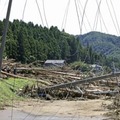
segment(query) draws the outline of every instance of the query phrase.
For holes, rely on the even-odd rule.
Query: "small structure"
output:
[[[92,64],[94,65],[91,65],[92,69],[97,70],[95,71],[99,71],[103,70],[102,66],[96,64]]]
[[[104,72],[103,67],[97,64],[93,64],[92,66],[91,64],[91,69],[92,67],[91,71],[96,74],[102,74]]]
[[[45,67],[63,67],[65,64],[65,60],[46,60],[44,64]]]

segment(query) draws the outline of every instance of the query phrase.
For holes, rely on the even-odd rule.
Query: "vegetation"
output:
[[[94,50],[98,52],[107,56],[111,56],[118,57],[120,53],[120,37],[115,36],[111,35],[98,32],[92,32],[82,35],[78,36],[78,38],[81,42],[82,45],[87,46],[88,46],[88,45],[92,47],[93,49]]]
[[[33,85],[34,83],[34,81],[21,79],[15,79],[17,78],[13,79],[15,78],[10,78],[7,80],[1,80],[0,83],[0,107],[4,106],[5,105],[10,105],[12,101],[13,97],[15,101],[16,100],[22,99],[18,96],[17,95],[16,93],[19,91],[17,90],[19,90],[25,86],[26,85]]]
[[[87,64],[83,62],[79,61],[77,62],[71,63],[70,65],[72,69],[76,70],[80,70],[82,72],[87,72],[85,71],[89,72],[90,70],[90,66]]]
[[[83,46],[88,47],[86,46],[91,46],[93,51],[95,51],[101,54],[106,56],[107,58],[107,62],[105,63],[107,66],[111,66],[111,64],[114,60],[116,66],[119,68],[120,68],[120,37],[119,37],[112,35],[102,33],[98,32],[91,32],[86,34],[78,36],[77,37],[80,41]]]
[[[47,59],[64,59],[69,63],[76,61],[85,61],[83,62],[88,63],[92,64],[98,61],[101,63],[101,61],[104,57],[105,58],[102,54],[100,55],[94,52],[93,51],[91,47],[86,48],[82,47],[82,46],[79,41],[75,36],[71,35],[68,34],[63,31],[59,31],[57,27],[53,27],[53,26],[48,29],[48,28],[36,25],[35,26],[32,22],[26,23],[22,22],[24,21],[15,20],[12,22],[10,22],[8,32],[6,44],[6,48],[4,56],[7,56],[7,58],[12,58],[23,63],[29,63],[35,61],[35,60],[39,60],[43,61]],[[0,36],[2,36],[2,32],[4,24],[4,21],[0,21]]]

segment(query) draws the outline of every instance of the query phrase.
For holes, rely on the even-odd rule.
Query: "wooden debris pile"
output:
[[[117,86],[119,87],[120,83],[120,79],[118,77],[117,80],[114,76],[114,78],[110,78],[106,80],[100,80],[92,82],[86,82],[82,84],[74,86],[72,84],[68,87],[58,89],[54,90],[46,90],[45,88],[56,85],[68,83],[75,81],[84,80],[82,79],[93,77],[91,74],[85,75],[87,74],[84,74],[79,71],[77,71],[69,69],[47,69],[40,67],[33,67],[28,65],[24,65],[19,63],[15,63],[14,59],[9,61],[4,61],[3,70],[4,70],[2,73],[7,76],[22,78],[30,79],[34,79],[36,82],[36,86],[32,87],[29,87],[29,89],[23,88],[21,95],[26,94],[24,95],[28,94],[30,96],[49,96],[49,95],[53,98],[60,99],[75,98],[80,98],[80,97],[92,99],[97,99],[104,96],[113,96],[118,93],[119,93],[119,89],[118,91]],[[10,70],[9,72],[7,71],[5,66],[9,66]],[[16,74],[14,74],[14,67],[16,70]],[[24,92],[24,89],[26,89],[26,92]]]
[[[111,112],[107,113],[107,117],[108,115],[110,119],[113,120],[120,120],[120,94],[117,94],[114,98],[112,104],[108,105],[107,107],[110,111]]]
[[[87,82],[83,84],[74,86],[72,86],[72,83],[70,87],[61,88],[56,90],[47,90],[44,88],[51,86],[57,85],[62,83],[62,84],[71,82],[72,81],[82,80],[83,79],[88,77],[90,77],[83,74],[82,73],[78,75],[77,73],[77,76],[75,71],[70,71],[52,70],[40,68],[19,68],[19,71],[26,70],[28,76],[32,75],[35,80],[36,78],[37,90],[35,87],[35,90],[31,90],[37,93],[36,96],[43,97],[46,99],[46,95],[48,100],[48,95],[50,100],[52,98],[60,99],[77,98],[79,99],[80,97],[84,98],[93,99],[97,99],[104,96],[113,96],[118,93],[119,93],[119,90],[115,88],[120,85],[119,84],[119,79],[114,78],[110,78],[106,80],[102,80],[94,82]]]

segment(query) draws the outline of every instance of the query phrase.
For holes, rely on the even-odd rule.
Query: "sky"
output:
[[[52,26],[57,26],[60,30],[64,29],[66,31],[65,32],[76,35],[81,34],[83,34],[92,31],[98,31],[119,36],[120,36],[120,27],[119,29],[120,23],[120,6],[120,0],[88,0],[87,4],[85,4],[87,0],[70,0],[69,8],[67,17],[66,22],[66,24],[62,26],[64,16],[67,6],[69,0],[44,0],[44,4],[46,16],[47,21],[48,25],[46,24],[44,15],[43,6],[42,0],[37,0],[38,2],[41,13],[43,20],[43,24],[42,22],[36,2],[36,0],[27,0],[27,5],[26,3],[25,12],[24,10],[25,2],[26,0],[13,0],[12,8],[11,10],[10,21],[12,21],[15,19],[17,19],[22,20],[26,22],[30,22],[30,21],[36,24],[49,27]],[[9,0],[0,0],[0,20],[2,20],[5,18],[8,4]],[[77,8],[76,10],[75,2],[76,1]],[[84,10],[85,5],[86,5],[86,9]],[[98,8],[99,4],[101,6]],[[82,14],[85,13],[84,15]]]

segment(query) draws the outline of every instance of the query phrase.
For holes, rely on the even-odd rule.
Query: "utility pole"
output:
[[[0,73],[1,75],[2,64],[3,54],[5,46],[7,33],[9,22],[10,13],[12,4],[12,0],[9,0],[9,2],[6,16],[5,24],[3,34],[1,39],[2,39],[0,51]]]

